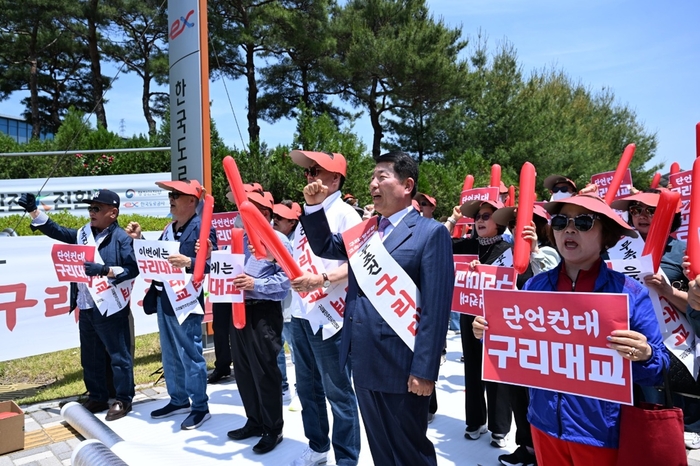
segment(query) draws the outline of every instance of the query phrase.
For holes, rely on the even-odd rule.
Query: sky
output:
[[[700,84],[700,35],[696,21],[700,14],[700,2],[693,0],[663,2],[656,0],[462,0],[427,0],[432,15],[451,27],[462,27],[463,35],[475,45],[479,31],[486,38],[489,52],[495,52],[498,45],[508,41],[515,47],[525,77],[537,70],[556,68],[564,71],[569,77],[596,92],[606,87],[614,93],[617,103],[627,105],[636,112],[638,121],[650,132],[657,134],[658,148],[652,164],[663,164],[666,173],[672,162],[677,161],[685,171],[691,169],[696,151],[695,125],[700,121],[700,93],[695,90]],[[247,141],[244,80],[211,82],[212,115],[227,146],[243,148],[243,140]],[[148,132],[141,110],[140,81],[134,75],[120,74],[108,93],[106,108],[109,129],[126,136]],[[291,144],[296,122],[287,120],[271,125],[260,121],[262,139],[271,147],[281,144]],[[0,114],[19,115],[24,111],[20,101],[26,94],[15,93],[11,98],[0,103]],[[371,148],[372,133],[369,117],[365,112],[352,129]],[[115,76],[117,68],[109,66],[102,69],[105,74]],[[473,50],[471,46],[465,52],[464,59]],[[231,99],[230,105],[225,87]]]

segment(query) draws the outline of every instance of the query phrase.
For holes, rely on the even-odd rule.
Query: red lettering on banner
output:
[[[298,265],[301,267],[306,267],[311,265],[312,261],[310,249],[305,249],[299,258]]]
[[[672,331],[672,332],[676,339],[675,341],[675,345],[677,346],[682,344],[685,343],[689,335],[689,331],[681,324],[681,325]]]
[[[109,285],[107,281],[108,280],[101,280],[97,282],[95,286],[96,290],[97,293],[101,293],[109,289]]]
[[[12,331],[16,325],[17,319],[17,310],[21,308],[30,308],[35,306],[38,302],[38,300],[30,299],[26,299],[27,284],[22,283],[17,284],[7,285],[0,285],[0,294],[9,293],[14,293],[14,299],[9,302],[0,302],[0,311],[5,311],[5,320],[7,328]]]
[[[309,293],[310,297],[309,298],[309,303],[314,303],[328,296],[328,294],[324,293],[322,289],[318,289]]]
[[[307,244],[308,244],[308,240],[306,236],[304,234],[299,240],[299,245],[298,243],[297,249],[302,250],[304,250]]]
[[[411,323],[409,324],[408,329],[411,334],[415,337],[417,333],[418,329],[418,325],[420,320],[420,316],[421,310],[422,309],[418,308],[416,313],[413,315],[413,319]]]
[[[382,295],[387,290],[393,297],[396,293],[392,286],[398,279],[398,276],[391,277],[385,273],[376,283],[377,286],[381,286],[384,281],[384,286],[377,292],[377,296]]]
[[[331,299],[330,303],[334,310],[339,314],[341,318],[344,317],[345,305],[345,300],[341,297],[336,301],[332,301]]]
[[[69,290],[68,286],[59,286],[57,287],[49,287],[45,288],[45,292],[50,295],[56,295],[56,297],[51,297],[44,299],[45,309],[45,317],[52,317],[70,313],[70,304],[62,307],[56,307],[65,303],[68,301],[68,292]]]
[[[399,317],[403,317],[404,314],[411,309],[415,309],[415,301],[411,297],[406,291],[402,289],[399,293],[401,297],[394,302],[391,306],[394,311]]]
[[[126,287],[122,287],[124,288],[120,288],[120,291],[124,300],[127,301],[130,299],[131,290]]]
[[[190,297],[191,297],[191,295],[187,289],[183,287],[183,289],[177,292],[176,293],[176,301],[181,301]]]

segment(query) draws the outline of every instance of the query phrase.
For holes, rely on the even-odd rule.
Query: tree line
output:
[[[424,189],[440,196],[438,182],[460,182],[467,173],[487,174],[490,164],[500,163],[505,181],[515,182],[521,165],[528,160],[538,168],[540,185],[546,175],[561,172],[583,185],[592,173],[613,170],[625,146],[633,141],[638,146],[631,167],[636,185],[646,184],[657,167],[644,167],[656,152],[656,135],[646,130],[628,104],[619,103],[610,89],[595,91],[554,68],[523,72],[514,44],[506,42],[492,46],[479,30],[468,37],[460,27],[448,27],[443,19],[432,17],[425,0],[208,0],[210,79],[246,80],[248,148],[240,153],[258,162],[250,171],[262,170],[279,149],[267,149],[258,121],[273,123],[289,117],[301,125],[324,118],[349,138],[353,123],[362,114],[369,116],[373,132],[369,154],[375,156],[386,150],[401,149],[415,156],[429,179]],[[157,120],[166,116],[168,95],[157,88],[168,80],[166,0],[0,0],[0,100],[17,91],[27,91],[25,117],[31,122],[35,138],[44,130],[57,133],[71,108],[96,115],[98,129],[107,130],[105,103],[110,99],[110,78],[101,72],[107,62],[141,78],[142,111],[150,132],[142,138],[168,143],[168,135],[159,131]],[[290,146],[313,150],[310,132],[299,130]],[[319,150],[340,150],[336,147],[321,146]]]

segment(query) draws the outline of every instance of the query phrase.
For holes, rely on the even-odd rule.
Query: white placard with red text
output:
[[[233,283],[234,278],[238,275],[244,273],[245,254],[232,254],[230,250],[219,250],[217,251],[212,251],[209,278],[209,301],[213,303],[244,303],[244,291],[236,288]]]
[[[527,386],[632,405],[632,386],[631,361],[623,358],[618,352],[607,347],[607,338],[613,330],[629,330],[628,296],[624,294],[488,290],[484,291],[485,318],[489,324],[484,336],[483,365],[483,380]]]
[[[141,278],[161,281],[176,280],[182,280],[185,275],[184,269],[174,267],[168,262],[168,258],[172,255],[179,254],[179,247],[180,243],[177,241],[154,241],[135,239],[133,243],[136,258]]]
[[[492,265],[480,264],[473,268],[467,263],[459,263],[455,262],[455,279],[451,311],[477,316],[483,316],[483,301],[482,290],[487,289],[515,289],[516,273],[512,267],[501,267]]]
[[[696,380],[700,366],[697,362],[697,358],[700,354],[700,342],[686,318],[684,313],[677,310],[665,297],[661,296],[652,288],[648,287],[649,295],[654,309],[665,346],[684,364]],[[651,255],[643,256],[638,260],[614,261],[607,261],[609,267],[628,276],[644,285],[644,277],[652,275],[653,265]],[[659,272],[667,282],[668,280],[661,268]]]
[[[60,243],[52,245],[51,256],[58,281],[62,282],[91,283],[90,277],[85,274],[85,268],[84,263],[87,261],[94,262],[95,250],[94,246]]]
[[[690,213],[690,202],[692,182],[692,171],[685,171],[670,175],[669,180],[672,190],[680,193],[682,206],[681,211],[681,225],[676,231],[671,234],[673,236],[678,240],[687,242]]]
[[[297,293],[302,302],[301,308],[305,313],[303,318],[309,321],[310,327],[316,333],[321,328],[324,341],[334,335],[342,328],[345,309],[345,300],[347,293],[347,280],[340,283],[336,283],[327,288],[321,288],[308,292]],[[293,249],[293,257],[301,270],[318,275],[327,272],[321,259],[316,256],[311,249],[303,228],[300,223],[295,230]]]
[[[598,193],[599,197],[604,198],[608,190],[610,183],[614,177],[615,171],[610,171],[597,174],[591,176],[591,183],[596,184],[598,188]],[[627,169],[618,189],[615,200],[628,195],[631,194],[632,183],[631,170]]]
[[[343,232],[343,238],[351,267],[359,286],[377,311],[409,348],[413,351],[420,315],[420,292],[411,278],[391,256],[384,246],[377,232],[378,218],[372,218]]]

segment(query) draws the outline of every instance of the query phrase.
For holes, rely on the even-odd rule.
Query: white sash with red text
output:
[[[133,286],[135,279],[125,281],[117,285],[112,285],[107,276],[94,276],[87,285],[90,294],[96,306],[101,313],[107,317],[120,311],[129,303]],[[77,237],[78,244],[81,244],[95,247],[95,255],[94,260],[96,263],[105,264],[100,255],[89,223],[78,230]]]
[[[182,324],[187,317],[191,314],[205,314],[197,298],[201,290],[201,285],[195,288],[192,278],[192,274],[184,273],[184,280],[169,280],[163,281],[163,285],[171,305],[179,323]],[[165,228],[162,237],[162,241],[177,241],[174,236],[171,222]]]
[[[324,340],[334,335],[342,328],[345,309],[345,300],[347,292],[347,279],[334,284],[326,289],[322,288],[306,293],[298,293],[302,301],[301,308],[304,312],[303,318],[309,321],[310,325],[315,334],[322,328],[322,336]],[[295,232],[293,250],[294,259],[301,269],[316,274],[321,274],[327,272],[321,259],[314,254],[310,247],[303,228],[300,223]]]
[[[343,238],[351,267],[359,286],[377,311],[409,348],[413,351],[420,318],[420,292],[411,278],[388,252],[377,232],[378,218],[371,218],[343,233]]]

